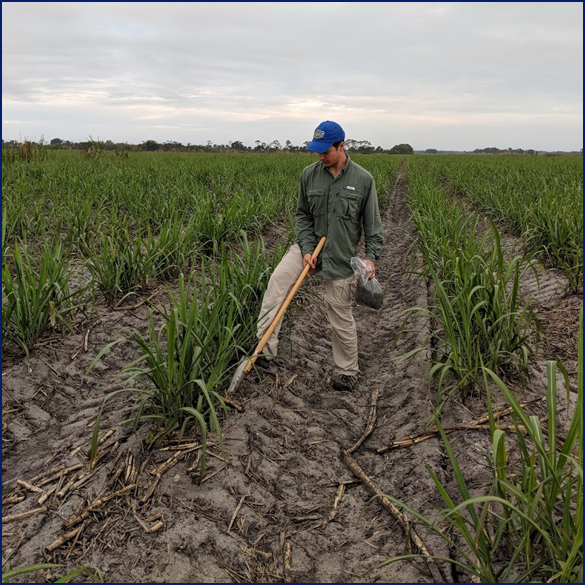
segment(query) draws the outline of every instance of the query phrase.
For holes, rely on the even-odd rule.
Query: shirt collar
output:
[[[346,163],[343,168],[341,172],[341,174],[346,174],[344,173],[348,170],[351,163],[351,160],[348,154],[346,152],[347,159]]]

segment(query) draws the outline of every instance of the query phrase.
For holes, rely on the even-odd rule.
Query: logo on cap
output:
[[[317,139],[323,138],[325,134],[326,133],[322,130],[317,129],[314,133],[314,138]]]

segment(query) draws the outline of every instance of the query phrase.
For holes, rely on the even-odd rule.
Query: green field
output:
[[[98,455],[100,420],[115,395],[130,388],[134,422],[147,421],[152,442],[198,436],[202,444],[198,481],[202,482],[206,467],[206,442],[211,433],[221,446],[225,388],[235,367],[255,345],[255,328],[262,297],[272,270],[294,237],[294,215],[301,169],[317,160],[310,154],[161,153],[133,152],[121,157],[111,152],[36,151],[31,154],[3,156],[3,355],[17,365],[29,360],[47,340],[58,343],[87,326],[85,346],[91,329],[88,316],[139,306],[147,310],[143,326],[113,332],[82,371],[77,364],[70,366],[78,377],[93,375],[100,362],[121,343],[132,345],[131,358],[122,367],[126,386],[106,395],[95,425],[89,457],[92,466]],[[485,492],[474,498],[444,434],[445,453],[456,479],[449,494],[431,470],[432,479],[444,502],[445,531],[419,516],[453,551],[465,574],[486,581],[520,579],[580,580],[578,569],[582,560],[582,353],[580,357],[577,406],[562,444],[556,450],[557,372],[568,381],[567,371],[554,360],[548,364],[547,429],[536,416],[527,417],[506,384],[527,374],[537,341],[540,323],[530,300],[522,292],[523,278],[549,271],[561,276],[566,299],[583,291],[583,172],[581,156],[538,157],[430,155],[358,155],[351,157],[375,176],[381,213],[392,213],[391,198],[404,197],[406,213],[401,229],[409,233],[411,272],[428,286],[428,305],[409,307],[401,317],[404,324],[410,315],[424,316],[428,343],[408,350],[396,361],[398,369],[421,354],[429,354],[435,424],[441,425],[441,413],[454,398],[463,402],[478,395],[490,412],[491,452],[486,455],[489,469]],[[503,395],[513,409],[515,445],[509,446],[493,418],[488,382]],[[151,290],[166,288],[164,305],[149,304]],[[402,332],[386,323],[396,344]],[[390,237],[383,254],[393,254]],[[403,191],[393,192],[399,181]]]

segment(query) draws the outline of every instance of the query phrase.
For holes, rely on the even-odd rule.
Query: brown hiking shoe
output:
[[[332,387],[339,391],[350,392],[354,389],[357,384],[357,375],[353,375],[335,374],[332,379]]]

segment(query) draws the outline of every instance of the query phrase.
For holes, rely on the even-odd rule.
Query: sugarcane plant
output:
[[[581,309],[579,321],[577,392],[575,397],[571,391],[568,372],[560,363],[551,360],[547,365],[547,407],[546,425],[537,415],[529,415],[519,403],[513,391],[491,369],[483,368],[491,437],[491,450],[484,453],[492,478],[485,495],[473,496],[445,432],[438,420],[437,423],[458,489],[457,496],[449,492],[427,463],[426,467],[434,482],[443,505],[435,520],[423,515],[390,495],[384,496],[408,511],[448,545],[455,554],[450,558],[437,559],[455,566],[457,571],[481,582],[501,583],[510,582],[582,582],[583,540],[583,313]],[[494,384],[513,410],[514,433],[509,437],[497,424],[491,398]],[[561,410],[558,405],[557,376],[560,372],[566,386],[566,401],[572,412],[565,437],[558,432]],[[412,558],[418,555],[404,555],[388,559],[382,565]]]

